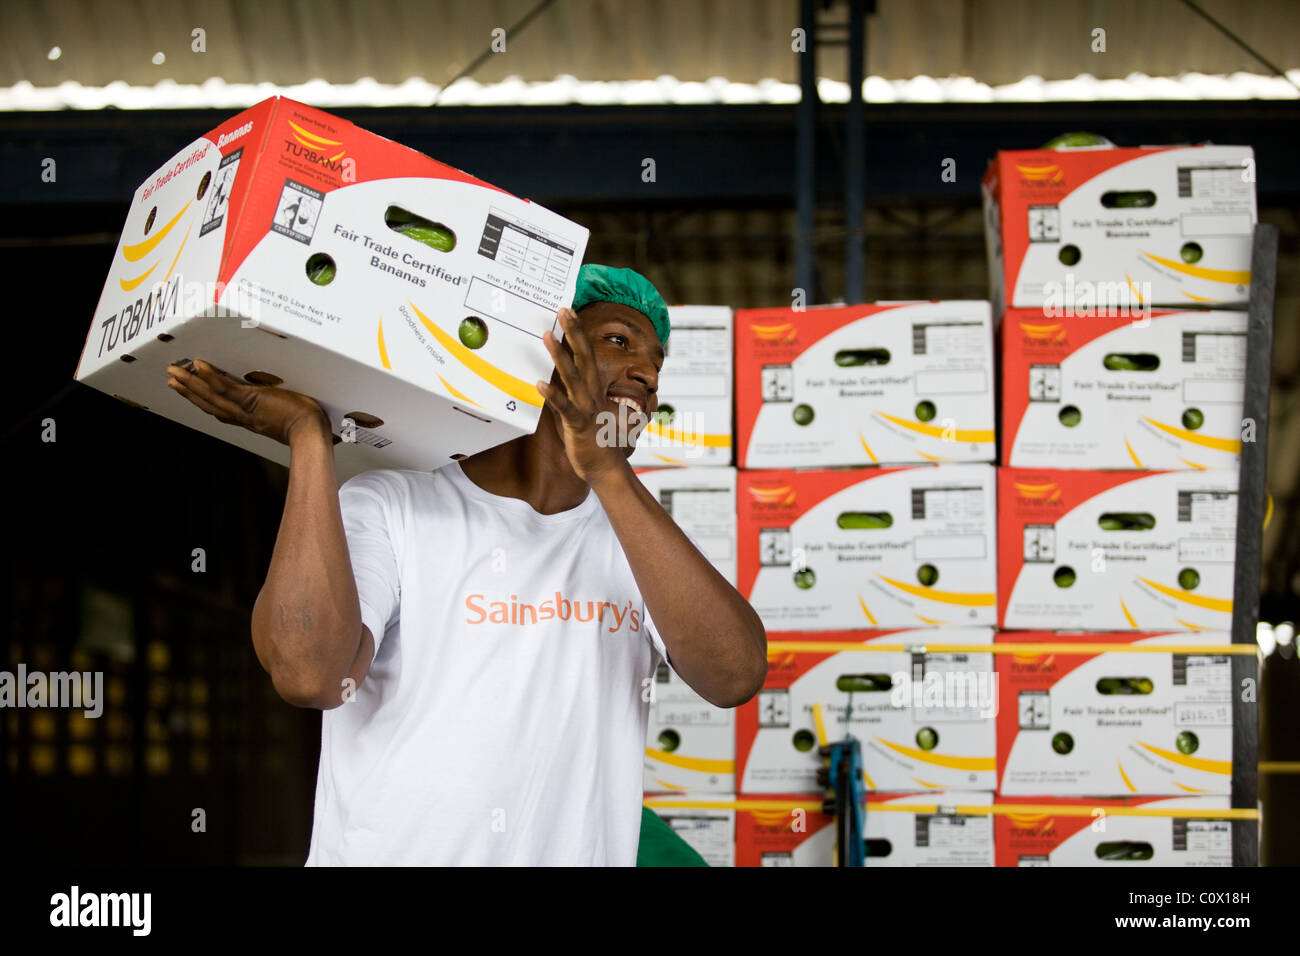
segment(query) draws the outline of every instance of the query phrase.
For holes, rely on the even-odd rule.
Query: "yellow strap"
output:
[[[983,816],[1050,814],[1066,817],[1092,817],[1099,808],[1107,816],[1170,818],[1257,820],[1260,813],[1255,809],[1223,809],[1096,806],[1092,804],[1076,804],[1044,805],[1023,804],[961,805],[945,807],[945,811],[958,815]],[[644,798],[643,805],[652,808],[707,809],[751,811],[794,811],[821,812],[824,806],[820,800],[762,800],[758,799],[718,800],[681,800],[670,797],[651,796]],[[868,812],[902,812],[920,814],[939,814],[941,805],[936,803],[895,804],[878,803],[868,797]]]
[[[812,704],[812,713],[818,741],[820,746],[825,746],[829,743],[825,728],[822,711],[820,702]]]
[[[1027,643],[958,644],[921,642],[914,644],[868,644],[839,641],[768,641],[768,653],[833,653],[843,651],[898,653],[920,652],[929,653],[980,653],[1034,655],[1057,654],[1144,653],[1193,654],[1200,655],[1253,655],[1258,653],[1256,644],[1202,645],[1145,645],[1100,643],[1094,644],[1059,642]]]

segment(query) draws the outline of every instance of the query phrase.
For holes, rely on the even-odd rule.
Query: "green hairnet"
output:
[[[590,304],[598,302],[613,302],[628,306],[642,313],[653,325],[661,345],[666,345],[670,332],[670,322],[666,304],[654,286],[644,277],[632,269],[595,264],[584,264],[578,273],[576,291],[572,307],[575,312]]]

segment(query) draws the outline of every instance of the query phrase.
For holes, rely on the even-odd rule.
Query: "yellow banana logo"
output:
[[[1063,172],[1059,165],[1051,164],[1040,166],[1033,166],[1017,164],[1016,168],[1024,180],[1035,182],[1060,183],[1063,179]]]
[[[797,337],[797,330],[793,323],[782,323],[775,325],[750,325],[751,331],[756,338],[765,341],[773,342],[780,341],[790,343]]]
[[[124,260],[133,263],[140,262],[154,252],[173,230],[193,204],[192,199],[152,236],[138,243],[121,247]],[[119,279],[119,285],[123,291],[132,291],[143,283],[154,271],[161,260],[155,260],[144,272],[132,278]],[[192,227],[192,223],[185,234],[166,274],[161,281],[165,282],[170,276],[189,237]]]
[[[293,137],[301,145],[315,152],[323,154],[327,152],[328,148],[342,145],[341,141],[332,140],[312,133],[291,121],[288,121],[293,131]],[[334,155],[328,157],[328,162],[336,162],[345,155],[347,149],[342,149]]]
[[[1058,483],[1054,482],[1043,484],[1032,484],[1020,482],[1012,482],[1019,496],[1033,500],[1057,501],[1060,496],[1060,489]]]
[[[764,504],[793,504],[796,498],[796,493],[791,486],[784,486],[776,488],[760,488],[751,486],[748,490],[752,497]]]

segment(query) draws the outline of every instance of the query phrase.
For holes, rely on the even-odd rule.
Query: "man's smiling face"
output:
[[[620,425],[618,435],[627,435],[626,454],[631,455],[641,430],[658,408],[657,390],[659,373],[666,356],[653,325],[640,311],[620,303],[598,302],[583,307],[577,314],[592,348],[599,385],[603,390],[600,410],[609,412]],[[557,371],[551,381],[558,384],[559,378]]]

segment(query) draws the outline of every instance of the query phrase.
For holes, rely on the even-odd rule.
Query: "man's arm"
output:
[[[611,470],[592,484],[620,541],[646,605],[678,674],[703,698],[720,707],[735,707],[753,697],[761,688],[767,671],[766,632],[756,612],[738,591],[708,562],[625,462],[624,468]]]
[[[566,337],[563,347],[549,330],[542,336],[559,374],[560,383],[537,382],[540,392],[561,418],[566,453],[575,472],[596,492],[620,541],[642,595],[677,672],[698,694],[717,706],[735,707],[753,697],[761,687],[767,671],[765,630],[749,603],[718,573],[635,476],[623,449],[601,443],[596,396],[604,397],[591,344],[574,311],[565,308],[558,316]]]
[[[351,678],[353,691],[365,677],[375,652],[374,636],[362,625],[360,604],[342,520],[329,421],[315,399],[280,387],[250,385],[228,377],[199,358],[188,366],[168,365],[169,387],[223,423],[237,425],[290,446],[291,466],[285,509],[265,583],[255,603],[250,624],[255,653],[282,698],[295,706],[330,709],[343,703],[344,679]]]
[[[326,710],[343,704],[345,687],[355,692],[367,673],[375,651],[373,636],[362,623],[359,599],[343,526],[333,458],[332,435],[327,424],[301,426],[290,436],[291,466],[285,509],[265,582],[253,607],[252,636],[257,655],[283,699],[296,706]]]

